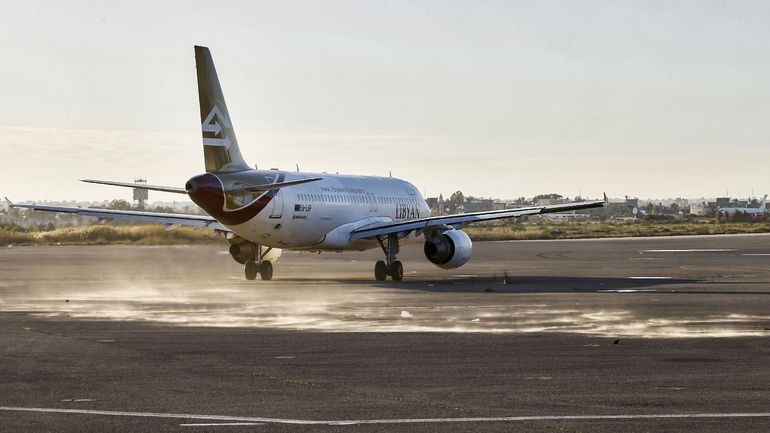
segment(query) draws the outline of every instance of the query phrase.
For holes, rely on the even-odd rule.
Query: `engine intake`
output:
[[[248,242],[242,242],[240,243],[234,243],[230,245],[229,251],[231,255],[237,262],[244,265],[247,261],[254,260],[255,256],[255,244]]]
[[[260,247],[259,245],[236,236],[228,240],[231,244],[229,250],[231,255],[235,261],[241,264],[245,264],[253,260],[258,261],[257,251]],[[277,262],[282,254],[282,250],[278,248],[272,248],[262,247],[262,260]]]
[[[466,233],[460,230],[448,230],[428,238],[424,245],[424,251],[425,255],[430,262],[443,269],[450,269],[457,268],[463,265],[470,259],[472,252],[472,242]]]

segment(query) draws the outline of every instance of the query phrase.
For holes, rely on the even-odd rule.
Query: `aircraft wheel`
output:
[[[401,262],[399,261],[394,261],[391,265],[389,271],[389,273],[391,277],[394,281],[401,281],[403,277],[403,267]]]
[[[383,281],[386,279],[388,272],[387,266],[384,261],[377,261],[375,265],[375,279],[378,281]]]
[[[258,272],[258,266],[256,262],[252,261],[249,261],[245,263],[245,276],[247,280],[255,280]]]
[[[262,280],[271,280],[273,275],[273,267],[271,262],[269,261],[263,261],[261,265],[259,270],[260,274]]]

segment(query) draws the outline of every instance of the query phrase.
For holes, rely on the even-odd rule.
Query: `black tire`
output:
[[[261,265],[259,270],[260,274],[262,280],[264,280],[268,281],[272,279],[273,273],[273,267],[271,262],[269,261],[263,261]]]
[[[391,277],[394,281],[401,281],[403,278],[403,267],[401,262],[399,261],[394,261],[391,265],[389,271],[389,273]]]
[[[247,280],[255,280],[258,272],[259,267],[258,266],[256,262],[252,261],[247,261],[245,264],[245,276]]]
[[[388,272],[387,266],[384,261],[377,261],[375,265],[375,279],[378,281],[383,281],[386,279]]]

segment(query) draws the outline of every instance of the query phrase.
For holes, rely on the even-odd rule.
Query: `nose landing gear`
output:
[[[398,235],[394,233],[395,234],[388,234],[386,238],[377,235],[377,239],[386,257],[386,261],[377,261],[375,265],[375,279],[378,281],[384,281],[389,276],[395,281],[401,281],[403,278],[403,266],[401,262],[396,260],[396,256],[399,251]]]

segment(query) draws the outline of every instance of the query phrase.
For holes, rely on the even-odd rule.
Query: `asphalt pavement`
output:
[[[474,259],[459,270],[443,271],[426,262],[418,244],[401,249],[406,274],[402,283],[372,281],[377,253],[285,253],[271,282],[243,280],[241,267],[226,254],[226,246],[142,247],[134,246],[63,247],[17,247],[0,249],[0,431],[28,432],[49,431],[560,431],[767,431],[770,415],[770,235],[560,241],[487,242],[474,244]]]

